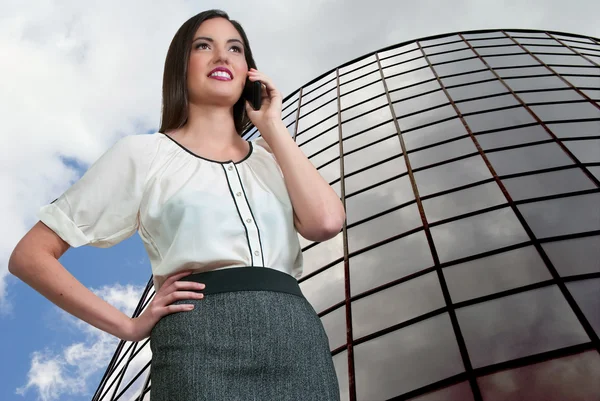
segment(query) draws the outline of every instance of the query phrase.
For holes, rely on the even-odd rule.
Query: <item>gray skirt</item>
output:
[[[329,348],[328,339],[320,319],[311,304],[303,297],[295,277],[269,268],[253,267],[225,269],[191,275],[181,279],[205,283],[204,299],[179,301],[175,303],[192,303],[196,306],[192,311],[180,312],[163,317],[152,330],[150,345],[152,350],[150,395],[152,401],[243,401],[298,400],[336,401],[340,399],[338,382]]]

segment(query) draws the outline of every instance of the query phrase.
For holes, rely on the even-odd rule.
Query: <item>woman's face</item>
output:
[[[232,107],[239,100],[245,84],[248,70],[248,66],[245,58],[243,41],[239,33],[229,21],[223,18],[214,18],[203,22],[198,29],[193,39],[189,60],[187,78],[189,99],[190,103],[219,105]]]

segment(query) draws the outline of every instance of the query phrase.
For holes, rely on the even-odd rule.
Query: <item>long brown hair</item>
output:
[[[196,15],[185,22],[176,33],[170,44],[166,57],[163,77],[161,126],[158,132],[165,133],[169,130],[180,128],[188,121],[188,99],[187,76],[188,64],[194,35],[201,24],[208,19],[219,18],[225,18],[235,27],[242,39],[245,47],[244,52],[248,68],[257,68],[254,60],[248,39],[242,27],[237,21],[231,20],[226,12],[219,10],[207,10]],[[235,127],[239,135],[251,124],[245,110],[245,101],[242,96],[233,107],[233,111]]]

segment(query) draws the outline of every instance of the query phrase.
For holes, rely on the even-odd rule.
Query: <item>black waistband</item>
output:
[[[181,278],[180,281],[192,281],[205,284],[205,289],[199,291],[204,294],[209,294],[238,291],[272,291],[289,293],[303,297],[303,295],[296,279],[292,276],[286,273],[270,268],[249,266],[247,267],[240,267],[228,268],[192,274]]]

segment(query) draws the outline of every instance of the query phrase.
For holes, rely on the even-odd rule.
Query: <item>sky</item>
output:
[[[205,1],[201,3],[181,0],[162,2],[104,0],[95,2],[35,0],[0,0],[0,140],[0,186],[4,194],[0,199],[0,351],[0,400],[90,400],[117,343],[116,339],[72,318],[8,272],[7,260],[18,241],[37,222],[36,210],[53,200],[77,180],[93,162],[121,136],[155,132],[159,126],[163,63],[169,43],[179,26],[194,14],[209,8],[221,8],[245,26],[259,69],[271,77],[284,96],[335,66],[386,46],[435,34],[476,29],[515,28],[556,30],[600,37],[600,3],[592,0],[558,1],[554,0],[502,1],[466,0],[440,1],[373,0],[369,1],[307,0]],[[151,274],[149,261],[137,235],[109,249],[86,247],[69,250],[60,261],[85,286],[130,315]]]

